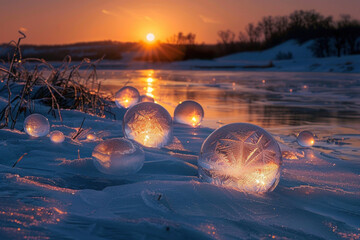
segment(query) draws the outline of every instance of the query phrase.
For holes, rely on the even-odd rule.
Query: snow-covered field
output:
[[[120,61],[105,61],[101,63],[99,67],[105,69],[165,69],[172,70],[176,69],[185,70],[226,70],[249,71],[254,71],[254,66],[260,67],[269,65],[271,61],[274,66],[270,68],[256,68],[256,71],[291,72],[328,72],[351,73],[360,73],[360,55],[351,55],[338,57],[314,58],[309,46],[314,42],[310,41],[300,45],[295,40],[291,40],[272,48],[259,52],[244,52],[230,55],[213,60],[191,60],[179,62],[165,63],[150,63],[131,61],[136,55],[135,53],[123,53],[124,58]],[[277,60],[277,56],[280,52],[284,54],[291,53],[292,58],[287,60]]]
[[[127,71],[105,70],[99,72],[105,91],[114,92],[126,82],[138,88],[142,94],[153,95],[158,103],[164,106],[171,114],[179,101],[194,99],[203,105],[205,112],[205,121],[201,127],[195,129],[178,124],[174,124],[174,137],[172,143],[160,149],[145,148],[145,164],[138,173],[125,177],[110,176],[99,172],[94,166],[91,155],[94,148],[101,140],[123,136],[121,119],[125,111],[112,107],[118,120],[101,118],[70,110],[62,110],[63,123],[47,114],[48,108],[40,105],[35,106],[36,112],[42,113],[49,118],[52,130],[62,130],[67,137],[62,144],[54,144],[46,137],[35,139],[26,135],[22,129],[22,119],[13,131],[6,129],[0,130],[0,239],[231,239],[360,239],[360,94],[360,74],[205,71]],[[217,127],[230,122],[247,122],[259,125],[269,131],[280,144],[283,158],[283,163],[280,183],[273,192],[259,195],[248,194],[229,188],[217,186],[202,182],[197,176],[197,159],[202,142]],[[296,134],[303,130],[311,130],[317,137],[316,145],[310,148],[302,148],[295,142]],[[98,140],[90,141],[83,137],[73,142],[71,138],[85,117],[84,127],[98,136]],[[14,169],[12,165],[23,153],[27,153]],[[1,108],[5,103],[4,91],[0,91]]]

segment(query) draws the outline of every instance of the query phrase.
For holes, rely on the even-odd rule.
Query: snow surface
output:
[[[143,62],[133,60],[138,56],[138,52],[124,52],[122,60],[108,60],[102,61],[98,64],[97,69],[108,70],[130,69],[137,70],[145,69],[174,70],[221,70],[244,71],[270,72],[326,72],[349,73],[360,73],[360,54],[356,55],[349,55],[338,57],[334,57],[318,58],[314,57],[309,47],[314,42],[311,40],[300,45],[294,40],[290,40],[277,46],[263,51],[245,52],[233,54],[212,60],[191,60],[167,63],[166,62],[156,63]],[[277,60],[276,57],[279,52],[292,54],[292,59],[284,60]],[[274,66],[270,68],[265,68],[271,61]],[[63,62],[55,62],[53,66],[60,66]],[[28,49],[29,53],[33,53],[33,49]],[[73,62],[74,65],[79,62]]]
[[[324,124],[310,123],[306,125],[279,125],[266,128],[279,143],[284,161],[279,185],[273,192],[260,195],[247,194],[233,189],[202,182],[198,177],[197,160],[201,144],[214,129],[205,126],[194,129],[178,124],[174,124],[174,137],[172,143],[160,149],[145,148],[145,164],[138,173],[125,177],[119,177],[103,174],[97,170],[91,157],[94,147],[104,139],[123,137],[121,118],[125,112],[113,106],[118,120],[101,118],[72,110],[62,110],[64,122],[47,115],[48,107],[36,104],[35,109],[49,118],[52,130],[63,131],[67,139],[61,144],[53,144],[48,137],[30,138],[22,129],[23,118],[19,121],[15,130],[0,129],[0,239],[18,239],[29,238],[48,239],[171,239],[325,239],[352,238],[357,240],[360,236],[360,161],[360,132],[357,124],[350,121],[342,125],[335,123]],[[299,91],[294,95],[278,91],[280,81],[268,86],[267,90],[259,88],[255,79],[261,79],[257,74],[244,86],[237,72],[228,72],[230,85],[236,75],[240,82],[234,91],[256,91],[286,99],[285,103],[305,106],[318,99],[323,99],[322,108],[331,109],[333,105],[326,105],[326,99],[332,100],[327,93],[339,90],[339,95],[334,94],[335,104],[345,107],[348,101],[352,109],[359,110],[358,98],[355,94],[342,97],[347,92],[355,91],[360,87],[359,78],[340,75],[334,75],[330,83],[338,82],[338,90],[324,91],[330,86],[319,81],[323,92],[315,98],[314,92]],[[311,129],[317,136],[317,142],[313,148],[303,148],[296,144],[296,133]],[[75,141],[70,138],[76,131],[85,116],[84,127],[97,134],[98,139],[93,142],[82,137]],[[207,89],[206,95],[212,95],[210,90],[226,91],[227,82],[202,85],[196,81],[191,88]],[[178,89],[186,85],[188,76],[196,77],[188,72],[175,72],[171,77]],[[301,85],[313,79],[313,75],[300,75],[290,83]],[[24,153],[28,154],[12,169],[13,163]],[[0,108],[6,104],[6,95],[2,93]],[[196,76],[211,79],[209,73],[203,72]],[[206,120],[211,104],[204,106]],[[236,105],[226,104],[227,108],[237,111]]]
[[[254,71],[291,72],[329,72],[352,73],[360,73],[360,54],[337,57],[315,58],[309,48],[312,45],[313,41],[306,42],[300,45],[294,40],[290,40],[272,48],[263,51],[245,52],[234,54],[211,60],[191,60],[167,63],[152,63],[133,61],[132,59],[136,57],[136,53],[126,53],[126,57],[122,60],[118,61],[102,61],[98,67],[100,69],[144,69],[193,70],[222,70],[245,71]],[[277,60],[276,57],[279,52],[292,54],[292,59],[284,60]],[[267,68],[261,68],[264,66],[266,67],[271,61],[275,67]]]
[[[175,62],[170,64],[172,68],[182,68],[211,70],[216,69],[227,69],[248,71],[252,71],[255,69],[249,67],[259,66],[255,71],[298,72],[341,72],[360,73],[360,55],[350,55],[338,57],[317,58],[313,57],[311,50],[308,47],[312,45],[313,41],[304,42],[301,46],[295,40],[291,40],[267,50],[251,52],[244,52],[230,55],[210,61],[194,60],[179,62]],[[292,54],[292,59],[286,60],[277,60],[276,57],[279,52]],[[271,61],[275,67],[267,68],[261,68],[261,66],[267,66]]]
[[[312,58],[313,54],[309,48],[313,43],[313,41],[309,41],[301,45],[300,45],[294,40],[290,40],[286,42],[272,48],[263,51],[255,52],[246,52],[234,54],[229,55],[218,59],[220,61],[237,61],[241,60],[256,61],[272,61],[276,60],[276,57],[279,52],[286,53],[291,52],[293,59],[297,59]]]

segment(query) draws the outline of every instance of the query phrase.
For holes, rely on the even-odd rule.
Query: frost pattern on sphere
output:
[[[154,98],[151,97],[146,95],[141,95],[140,98],[140,102],[154,102]]]
[[[257,126],[246,123],[232,123],[224,126],[216,130],[204,141],[198,162],[199,176],[206,181],[214,184],[234,187],[242,191],[259,193],[273,190],[278,184],[280,177],[280,167],[282,163],[281,152],[278,144],[274,138],[265,130]]]
[[[172,133],[172,120],[170,115],[166,109],[156,103],[144,102],[136,105],[129,109],[126,113],[124,117],[123,124],[123,130],[124,134],[127,138],[132,139],[147,147],[162,147],[166,145],[171,139]]]
[[[64,135],[61,131],[55,130],[56,131],[52,131],[50,134],[50,140],[54,143],[61,143],[65,140],[65,136]]]
[[[144,152],[140,147],[133,143],[129,140],[124,138],[116,138],[112,139],[106,140],[96,146],[93,151],[92,155],[95,159],[94,158],[94,163],[98,170],[103,173],[108,174],[122,176],[132,174],[137,172],[143,167],[145,157]]]
[[[33,114],[32,114],[27,117],[26,118],[24,122],[24,131],[29,135],[33,137],[41,137],[45,136],[49,133],[50,129],[50,125],[48,119],[42,115],[40,114],[35,114],[37,113]]]
[[[310,147],[314,145],[315,141],[314,135],[309,131],[303,131],[301,132],[300,132],[297,138],[297,141],[300,146],[305,147]]]
[[[183,102],[176,107],[174,113],[174,121],[179,123],[186,124],[191,126],[196,127],[200,125],[203,119],[204,115],[204,111],[201,105],[197,102],[188,100]]]
[[[118,108],[129,108],[138,103],[140,98],[140,95],[137,89],[133,87],[129,86],[126,86],[122,88],[115,94],[115,102]]]

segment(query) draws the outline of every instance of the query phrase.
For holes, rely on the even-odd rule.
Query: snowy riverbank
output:
[[[21,239],[25,237],[72,239],[84,238],[89,239],[119,238],[128,239],[251,239],[255,238],[268,239],[274,238],[313,239],[360,238],[359,228],[360,164],[354,158],[359,152],[360,131],[350,124],[334,125],[311,123],[304,125],[280,125],[266,128],[280,144],[283,157],[282,173],[279,185],[273,192],[260,195],[252,195],[202,182],[197,176],[197,159],[202,142],[214,130],[206,127],[192,128],[175,124],[173,142],[161,149],[145,148],[145,164],[138,173],[125,177],[112,176],[101,173],[95,168],[91,155],[95,146],[104,139],[123,137],[121,118],[124,112],[112,106],[118,120],[101,118],[72,110],[62,110],[63,123],[47,114],[48,107],[35,105],[36,112],[44,114],[50,119],[51,130],[61,130],[67,136],[63,144],[54,144],[46,137],[35,139],[26,135],[22,129],[23,117],[19,121],[15,130],[0,129],[0,238]],[[312,130],[317,136],[317,142],[313,148],[302,148],[295,141],[295,134],[303,130]],[[98,136],[98,140],[92,141],[82,137],[75,141],[71,139],[85,117],[84,127]],[[252,91],[269,91],[266,95],[279,88],[258,89],[257,84]],[[288,89],[283,88],[287,91],[281,94],[290,103],[294,96],[289,96]],[[13,163],[24,153],[28,154],[12,169]],[[179,81],[180,75],[175,83],[184,87],[188,83]],[[224,91],[223,84],[209,86]],[[0,97],[1,107],[6,103],[6,96]],[[299,79],[295,79],[301,87],[304,83]],[[227,104],[233,111],[237,111],[232,104]],[[196,82],[193,88],[203,86]],[[208,106],[204,105],[206,117]],[[323,108],[332,108],[324,103]],[[134,78],[134,83],[139,82],[138,78]]]

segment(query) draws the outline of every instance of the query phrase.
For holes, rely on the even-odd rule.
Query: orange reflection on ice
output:
[[[74,194],[78,191],[76,190],[75,190],[67,188],[63,188],[55,186],[48,184],[42,183],[31,179],[31,177],[25,176],[26,177],[21,177],[18,175],[13,175],[9,177],[15,177],[16,179],[16,181],[23,183],[28,184],[39,187],[48,189],[49,190],[58,191],[66,193]],[[32,177],[35,179],[38,177]]]

